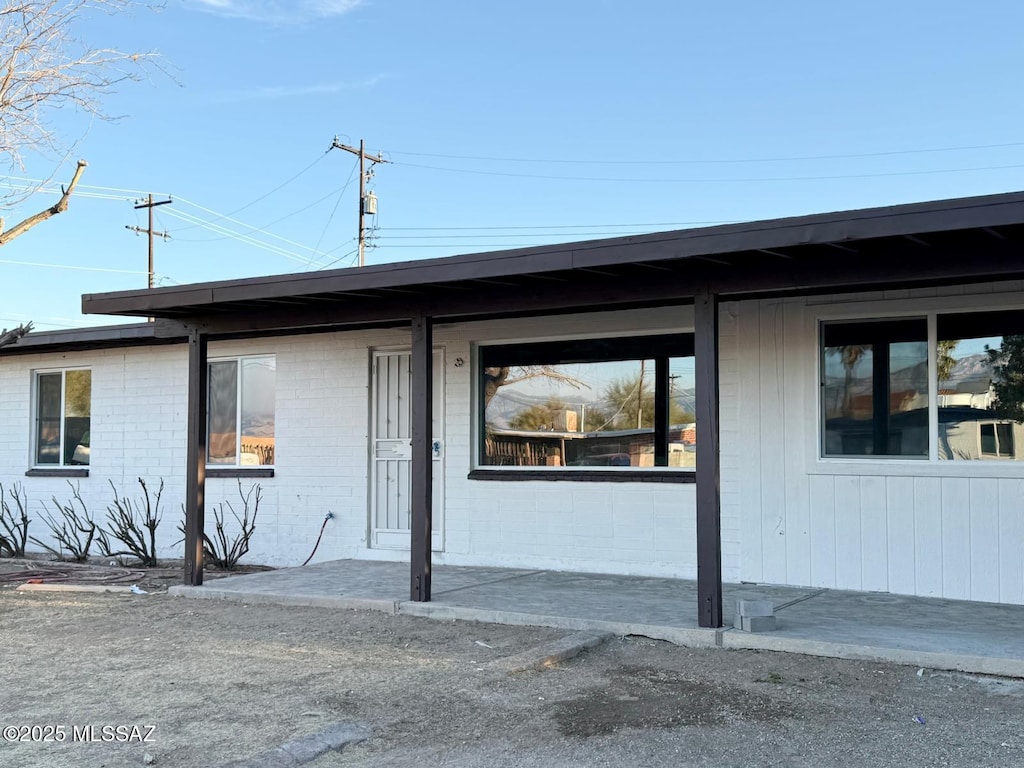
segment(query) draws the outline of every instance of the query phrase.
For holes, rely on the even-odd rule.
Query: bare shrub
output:
[[[161,478],[159,488],[152,501],[146,483],[142,478],[137,478],[143,492],[142,499],[136,501],[126,496],[120,497],[112,480],[110,484],[114,494],[114,501],[107,509],[108,528],[99,530],[97,542],[104,556],[119,559],[128,557],[135,558],[144,567],[154,567],[158,565],[156,554],[156,532],[161,519],[159,508],[165,482]]]
[[[30,519],[27,515],[28,502],[26,493],[22,485],[15,483],[9,493],[5,492],[4,486],[0,483],[0,532],[0,556],[4,555],[21,558],[25,557],[25,550],[28,539],[28,530]]]
[[[92,518],[81,496],[79,486],[69,480],[68,484],[72,491],[72,499],[65,504],[60,502],[56,496],[52,496],[52,503],[57,515],[44,512],[42,518],[50,529],[53,538],[57,543],[57,548],[32,536],[31,541],[61,559],[68,559],[78,562],[86,562],[98,531],[98,526]],[[76,506],[76,501],[81,511]]]
[[[204,560],[209,564],[223,570],[235,570],[240,560],[249,550],[250,539],[254,532],[259,505],[262,498],[261,485],[254,483],[246,493],[242,491],[241,481],[238,480],[238,491],[242,506],[241,516],[235,511],[230,502],[224,502],[214,508],[215,532],[213,538],[203,531]],[[226,505],[238,524],[240,530],[230,539],[226,531],[224,509]],[[177,528],[185,536],[185,525],[182,521]]]

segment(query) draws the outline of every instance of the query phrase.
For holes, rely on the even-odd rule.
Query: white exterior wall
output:
[[[925,312],[1024,307],[1021,282],[964,287],[744,303],[727,308],[737,315],[734,327],[740,354],[736,378],[727,385],[723,369],[723,396],[728,385],[738,387],[723,406],[722,473],[723,513],[740,520],[740,580],[748,581],[1024,604],[1024,462],[819,458],[818,324],[821,320],[920,315]]]
[[[686,577],[696,577],[694,487],[691,483],[509,482],[469,480],[476,430],[474,420],[475,342],[484,341],[692,330],[692,307],[676,309],[436,327],[434,345],[445,349],[445,489],[443,550],[433,556],[438,564],[491,565]],[[241,480],[245,491],[255,482],[262,487],[262,501],[248,562],[281,566],[298,565],[311,553],[327,511],[337,515],[326,527],[314,561],[343,558],[407,560],[408,551],[369,548],[369,393],[372,350],[408,347],[409,333],[398,330],[334,333],[210,343],[209,357],[274,353],[277,362],[275,477]],[[92,368],[92,455],[88,478],[75,479],[93,516],[101,520],[111,499],[110,479],[122,494],[138,497],[137,477],[143,477],[153,491],[164,478],[163,519],[160,529],[160,557],[182,557],[178,527],[184,502],[187,348],[181,345],[0,357],[0,403],[5,417],[0,425],[0,483],[24,485],[30,498],[31,534],[43,538],[48,531],[39,514],[54,494],[63,502],[72,496],[64,478],[25,477],[30,461],[32,371],[75,366]],[[240,512],[236,478],[206,478],[206,530],[212,530],[214,509],[227,500]],[[737,578],[738,522],[724,523],[727,578]],[[227,511],[229,531],[235,522]]]
[[[725,303],[721,308],[722,551],[724,580],[814,586],[1024,604],[1024,462],[820,459],[818,444],[818,323],[823,319],[887,317],[941,310],[1024,306],[1024,285],[1005,283],[970,288]],[[443,550],[434,554],[435,563],[590,571],[692,578],[696,576],[695,497],[693,484],[469,480],[475,452],[476,345],[480,343],[692,330],[692,307],[437,326],[434,343],[445,351]],[[400,330],[333,333],[211,343],[209,357],[275,353],[277,361],[275,478],[242,479],[243,490],[258,481],[264,493],[249,561],[285,566],[299,564],[311,553],[326,512],[333,511],[315,559],[360,558],[406,560],[408,552],[368,547],[370,375],[372,350],[408,347],[409,333]],[[122,493],[138,496],[137,477],[143,476],[153,490],[165,478],[161,557],[181,557],[178,523],[184,498],[187,351],[184,345],[0,357],[0,480],[6,489],[19,482],[28,492],[33,535],[47,533],[39,514],[53,496],[66,501],[71,495],[63,478],[24,477],[30,461],[32,370],[88,365],[93,370],[92,461],[89,478],[75,480],[94,515],[101,519],[111,498],[110,479]],[[237,479],[207,478],[207,525],[217,504],[237,500]]]
[[[474,343],[501,342],[693,330],[692,306],[666,309],[498,321],[437,327],[434,343],[445,347],[447,396],[445,551],[436,555],[436,562],[461,565],[487,565],[696,578],[695,485],[677,483],[502,481],[468,480],[467,475],[476,454],[473,387],[476,376]],[[735,558],[725,554],[727,578],[735,579],[739,571]],[[723,552],[738,551],[738,537],[723,544]],[[727,535],[738,536],[736,523],[723,523]],[[462,358],[465,364],[456,368],[457,358]]]

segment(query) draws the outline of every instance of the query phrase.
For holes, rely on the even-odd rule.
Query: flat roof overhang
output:
[[[347,269],[282,275],[82,296],[82,312],[154,318],[175,322],[160,324],[156,334],[180,333],[181,323],[229,335],[304,328],[403,324],[420,313],[443,322],[537,313],[648,306],[691,301],[698,290],[707,289],[725,299],[977,282],[1024,277],[1024,192],[781,219]]]
[[[173,337],[157,335],[155,323],[126,323],[126,324],[51,331],[32,331],[14,343],[0,348],[1,356],[85,350],[164,344],[186,341],[184,336]]]

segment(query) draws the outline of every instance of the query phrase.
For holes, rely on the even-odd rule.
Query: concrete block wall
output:
[[[436,327],[434,344],[445,349],[445,497],[442,511],[444,543],[434,562],[690,577],[696,576],[694,490],[691,484],[508,482],[468,480],[475,449],[475,344],[484,341],[553,337],[551,319],[538,319]],[[409,347],[408,331],[402,330],[312,334],[211,343],[209,357],[274,354],[277,361],[275,477],[241,481],[242,493],[258,482],[263,496],[248,561],[280,566],[298,565],[311,553],[327,511],[336,515],[326,526],[314,561],[342,558],[408,559],[407,551],[369,548],[369,396],[372,350]],[[164,478],[164,520],[159,534],[162,557],[181,557],[178,528],[184,498],[187,349],[182,345],[0,358],[0,482],[24,484],[33,506],[33,533],[40,537],[47,531],[36,514],[52,495],[69,498],[65,479],[28,477],[32,371],[85,365],[93,370],[93,452],[90,476],[79,481],[83,496],[94,514],[101,517],[111,497],[109,481],[134,498],[139,490],[135,478],[144,476],[152,490]],[[692,330],[692,310],[680,309],[559,317],[558,336],[578,336]],[[206,501],[208,531],[213,529],[214,511],[227,502],[240,514],[239,481],[233,478],[207,478]],[[224,507],[229,530],[236,525],[229,509]],[[739,568],[726,554],[727,570]]]

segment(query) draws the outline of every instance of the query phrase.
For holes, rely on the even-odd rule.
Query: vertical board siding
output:
[[[971,529],[970,520],[970,480],[963,478],[942,478],[941,483],[941,509],[943,534],[942,539],[942,593],[944,597],[959,599],[970,599],[970,589]]]
[[[943,596],[943,579],[942,544],[944,534],[942,512],[942,481],[938,478],[914,478],[915,561],[916,594],[927,596]]]
[[[888,589],[893,592],[913,595],[916,591],[915,554],[915,507],[914,478],[908,477],[886,477],[887,545]]]
[[[805,321],[803,303],[786,303],[783,316],[784,426],[781,444],[764,447],[768,450],[775,450],[784,455],[787,463],[785,478],[785,518],[786,576],[789,583],[806,585],[811,579],[810,544],[809,488],[805,471],[794,471],[794,467],[806,465],[806,428],[804,416],[807,397],[813,397],[814,389],[808,387],[808,366],[804,350],[814,341]]]
[[[1000,552],[999,529],[999,481],[995,479],[971,479],[969,488],[970,500],[970,597],[974,600],[990,600],[999,593],[999,576],[998,567]]]
[[[921,472],[911,462],[864,459],[862,471],[854,460],[824,461],[818,459],[818,317],[833,316],[835,303],[827,296],[785,300],[763,299],[736,304],[739,445],[731,448],[739,459],[737,474],[722,478],[739,504],[740,578],[752,581],[1024,604],[1024,479],[1011,477],[1021,466],[1013,461],[1002,465],[1010,477],[1000,477],[991,471],[999,464],[952,462],[923,464]],[[908,302],[932,296],[1019,290],[1020,282],[959,289],[899,292],[846,298],[861,305],[850,316],[864,316],[864,301],[877,301],[869,316],[881,317],[906,310]],[[972,466],[983,467],[987,477],[967,477]],[[885,461],[884,473],[875,471]]]
[[[811,569],[810,586],[832,588],[836,587],[836,512],[835,505],[836,497],[835,478],[827,475],[814,475],[809,478],[810,536],[809,541]]]
[[[860,478],[861,512],[861,579],[862,589],[870,591],[888,591],[888,534],[886,481],[884,477],[865,476]]]
[[[835,482],[836,556],[836,588],[858,590],[862,588],[862,547],[860,478],[856,476],[836,476]]]
[[[999,575],[999,600],[1008,603],[1024,604],[1024,480],[1001,480],[999,486],[999,536],[1003,545],[1000,550],[998,567]]]
[[[749,302],[738,304],[737,345],[739,351],[737,363],[739,385],[738,400],[738,442],[733,447],[723,441],[722,451],[735,450],[739,459],[738,475],[734,477],[723,477],[723,483],[734,481],[738,490],[740,537],[740,581],[764,582],[761,522],[762,517],[761,494],[761,430],[760,394],[762,390],[761,367],[761,321],[759,304]]]
[[[783,402],[784,387],[783,352],[785,344],[782,303],[766,302],[762,307],[760,345],[760,431],[758,444],[761,454],[761,472],[760,495],[763,580],[770,583],[788,583],[786,568],[785,490],[786,452],[784,443],[785,425]]]

